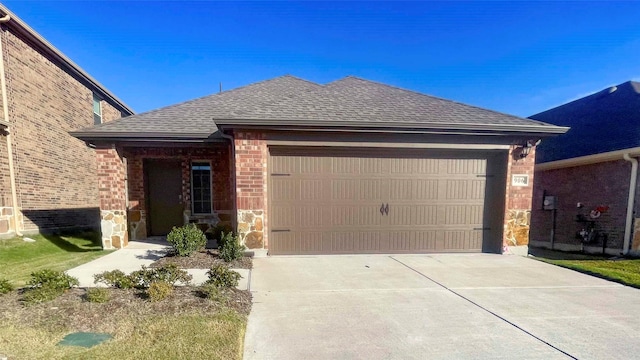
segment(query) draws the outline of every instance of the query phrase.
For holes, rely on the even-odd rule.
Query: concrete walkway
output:
[[[120,270],[127,274],[136,270],[140,270],[143,265],[148,266],[162,257],[166,255],[170,247],[161,242],[156,241],[148,242],[143,242],[131,241],[127,247],[122,249],[117,250],[109,254],[69,270],[66,273],[79,279],[80,287],[88,287],[105,286],[102,284],[94,285],[94,275],[107,271]],[[199,285],[205,282],[208,278],[206,273],[209,269],[185,269],[193,276],[192,285]],[[238,286],[239,289],[245,290],[249,290],[250,270],[246,269],[232,269],[242,276]]]
[[[640,353],[640,290],[634,289],[520,256],[476,254],[470,255],[356,256],[278,257],[254,259],[251,289],[254,297],[245,340],[245,359],[573,359],[632,359]]]

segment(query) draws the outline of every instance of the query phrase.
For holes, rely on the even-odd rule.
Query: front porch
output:
[[[103,249],[126,247],[129,240],[142,240],[166,235],[173,227],[191,223],[197,224],[205,233],[220,225],[236,229],[236,213],[234,205],[233,165],[229,143],[219,142],[198,146],[116,146],[109,148],[97,148],[99,181],[101,202],[101,226]]]

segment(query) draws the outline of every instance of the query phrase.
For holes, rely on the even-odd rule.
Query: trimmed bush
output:
[[[134,287],[134,282],[131,276],[126,275],[125,273],[119,270],[115,270],[111,271],[106,271],[102,273],[94,275],[94,284],[102,283],[108,286],[123,289],[128,289]]]
[[[143,288],[149,288],[152,283],[155,282],[160,281],[168,283],[173,286],[178,282],[188,285],[192,279],[192,277],[186,270],[180,269],[176,264],[168,264],[158,268],[147,268],[144,264],[140,270],[132,272],[129,276],[136,287]]]
[[[105,303],[109,301],[110,299],[110,294],[108,290],[103,288],[89,288],[86,293],[85,296],[86,300],[90,302],[97,303]]]
[[[181,227],[174,227],[167,236],[167,240],[172,246],[175,253],[179,256],[188,256],[195,252],[203,249],[206,245],[207,240],[204,234],[196,225],[191,223]]]
[[[244,255],[244,251],[246,248],[244,245],[240,244],[238,236],[230,232],[223,235],[223,245],[221,249],[219,249],[219,256],[226,262],[230,262],[240,258]]]
[[[211,267],[211,268],[207,273],[209,279],[206,284],[211,284],[217,287],[225,288],[229,288],[237,286],[241,277],[239,273],[231,270],[227,265],[218,264]]]
[[[224,241],[224,234],[230,233],[233,231],[232,227],[228,224],[218,224],[206,232],[210,234],[210,238],[217,241],[216,242],[218,247],[218,249],[222,248]]]
[[[23,293],[23,301],[28,304],[40,303],[53,300],[64,293],[67,290],[74,286],[78,286],[79,282],[77,278],[71,276],[63,272],[46,269],[32,273],[30,281],[28,282],[29,288]]]
[[[65,289],[56,286],[52,284],[44,284],[42,286],[30,289],[24,292],[23,297],[24,302],[29,305],[34,304],[46,302],[53,300],[58,297],[64,293]]]
[[[163,300],[169,296],[173,293],[173,286],[165,281],[153,281],[147,290],[147,295],[150,301],[159,301]]]
[[[31,278],[28,284],[31,288],[37,288],[42,287],[46,285],[56,288],[64,290],[70,289],[71,287],[80,285],[78,279],[60,271],[56,271],[48,269],[45,269],[38,271],[31,274]]]
[[[2,278],[0,278],[0,295],[6,294],[14,290],[15,288],[9,280]]]
[[[198,292],[200,296],[212,301],[221,302],[226,299],[219,287],[212,283],[208,282],[198,287]]]

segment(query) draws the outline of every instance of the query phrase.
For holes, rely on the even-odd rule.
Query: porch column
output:
[[[236,132],[234,135],[235,155],[237,219],[237,232],[242,242],[250,249],[259,249],[267,247],[267,231],[265,230],[267,218],[266,214],[267,204],[267,149],[266,142],[261,133],[243,132]]]
[[[535,147],[531,148],[529,155],[524,158],[514,157],[514,151],[517,146],[512,146],[509,152],[507,174],[505,218],[503,242],[503,246],[511,246],[528,245],[529,241],[529,228],[532,204],[533,188],[533,182],[535,159]]]
[[[128,241],[126,211],[126,161],[114,146],[109,148],[97,148],[96,150],[100,205],[100,213],[101,219],[100,226],[103,249],[121,248],[127,245]]]

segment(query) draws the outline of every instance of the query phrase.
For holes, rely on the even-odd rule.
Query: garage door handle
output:
[[[387,203],[384,208],[385,213],[388,217],[389,211],[389,204]]]
[[[380,209],[381,216],[382,214],[383,216],[385,212],[385,208],[384,203],[382,203]]]
[[[273,229],[270,231],[275,232],[290,232],[290,229]]]

